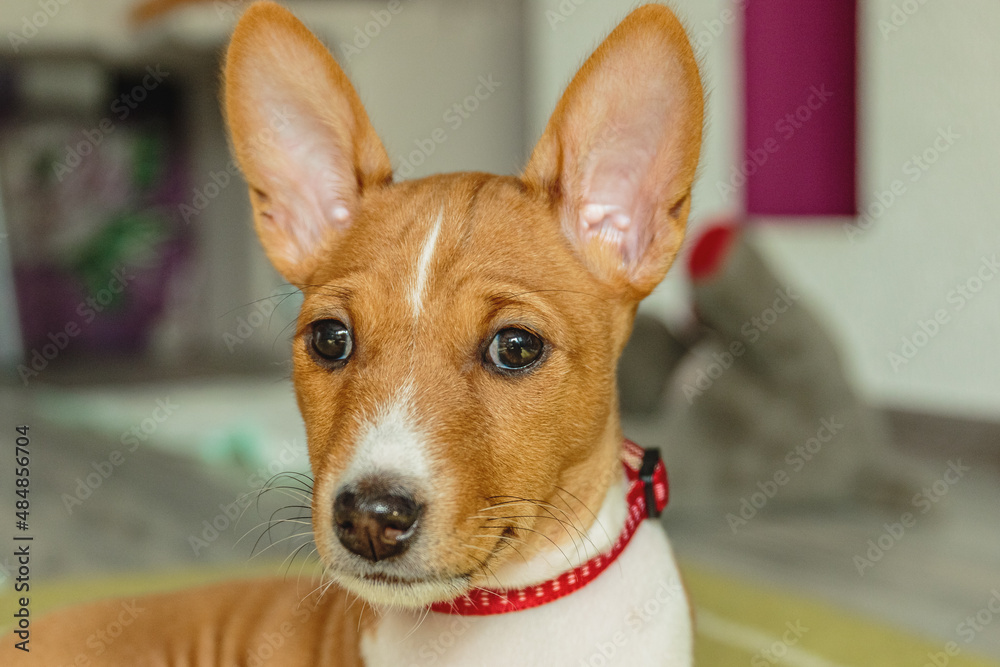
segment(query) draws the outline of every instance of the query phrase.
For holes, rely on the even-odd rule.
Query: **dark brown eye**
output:
[[[322,320],[313,323],[310,343],[314,352],[324,360],[332,362],[343,362],[351,355],[353,348],[353,342],[351,334],[346,325],[338,320]]]
[[[489,361],[498,367],[505,370],[521,370],[527,368],[537,361],[543,351],[543,344],[540,338],[527,330],[516,328],[507,328],[498,332],[491,342],[487,352]]]

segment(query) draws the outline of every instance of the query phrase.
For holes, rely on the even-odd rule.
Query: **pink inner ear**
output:
[[[262,131],[260,145],[254,148],[267,201],[260,211],[285,237],[289,245],[284,254],[297,262],[312,253],[330,229],[342,229],[351,222],[357,204],[353,168],[343,149],[339,147],[335,131],[313,113],[300,111],[297,104],[291,112],[286,104],[282,120],[258,127],[268,127],[274,132]],[[276,104],[269,104],[264,107],[283,108]]]
[[[664,184],[652,182],[656,177],[656,151],[663,143],[661,113],[640,113],[627,128],[605,133],[615,136],[584,158],[587,164],[577,216],[578,224],[577,232],[585,244],[596,238],[614,247],[619,254],[623,268],[632,269],[640,262],[653,234],[655,206]]]
[[[547,194],[557,191],[563,230],[593,274],[619,286],[630,285],[640,297],[650,292],[666,273],[680,246],[689,205],[687,199],[698,158],[703,117],[701,88],[696,59],[681,25],[667,7],[649,3],[631,13],[585,63],[564,93],[524,173],[528,183]]]

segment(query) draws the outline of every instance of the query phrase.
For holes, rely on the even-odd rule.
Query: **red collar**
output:
[[[642,520],[658,517],[670,498],[666,469],[656,449],[644,450],[631,441],[624,440],[621,457],[629,483],[627,494],[629,512],[622,532],[610,550],[595,557],[589,561],[550,580],[534,586],[513,590],[477,589],[471,593],[451,601],[434,603],[430,608],[434,612],[457,615],[484,616],[519,611],[543,605],[575,592],[595,579],[617,559],[630,541]],[[649,506],[655,507],[652,512],[646,511]]]

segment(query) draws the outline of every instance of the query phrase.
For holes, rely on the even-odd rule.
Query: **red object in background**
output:
[[[702,232],[695,242],[688,260],[688,271],[691,278],[695,282],[705,279],[709,279],[715,275],[726,257],[736,234],[736,224],[732,222],[711,224]]]
[[[770,0],[748,3],[745,10],[744,47],[746,122],[745,149],[737,168],[747,175],[746,206],[749,215],[783,215],[808,216],[855,215],[857,211],[856,188],[857,154],[857,0],[837,0],[833,2],[803,2],[799,0]]]

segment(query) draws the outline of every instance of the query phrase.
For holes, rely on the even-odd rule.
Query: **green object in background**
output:
[[[166,162],[165,145],[162,136],[156,133],[143,132],[138,134],[134,143],[133,166],[133,180],[138,189],[145,190],[155,185],[163,170]]]
[[[151,266],[156,262],[159,245],[170,236],[169,220],[154,207],[140,207],[113,213],[106,224],[82,247],[73,267],[91,295],[105,288],[114,270],[124,266],[138,267]],[[133,199],[142,201],[148,192],[157,185],[166,166],[166,146],[162,134],[154,131],[139,131],[132,142],[129,163],[135,195]],[[120,306],[122,295],[116,294],[110,304],[112,308]]]
[[[198,448],[201,458],[211,464],[236,464],[246,469],[251,470],[264,463],[264,446],[258,433],[248,428],[234,425],[228,428],[205,437]]]
[[[42,186],[48,185],[58,180],[54,166],[59,162],[60,157],[55,149],[48,147],[37,155],[34,161],[33,168],[34,178],[36,183]]]
[[[81,277],[89,294],[93,294],[106,287],[115,269],[125,266],[148,266],[155,261],[157,248],[168,236],[167,221],[155,210],[122,212],[116,215],[83,247],[73,266],[74,271]],[[117,307],[123,295],[115,294],[110,307]]]

